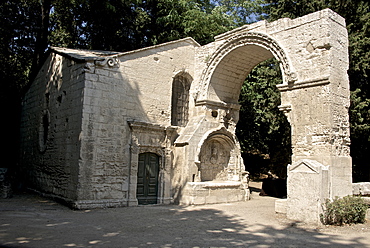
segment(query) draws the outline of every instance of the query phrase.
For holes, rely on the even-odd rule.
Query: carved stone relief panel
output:
[[[220,140],[214,139],[210,139],[203,144],[200,155],[200,166],[199,170],[200,170],[201,181],[210,181],[214,180],[219,181],[223,181],[228,180],[228,168],[230,161],[232,147],[228,144]]]

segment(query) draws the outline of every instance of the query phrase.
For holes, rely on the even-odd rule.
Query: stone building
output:
[[[247,200],[249,196],[247,176],[234,130],[239,118],[239,107],[238,100],[242,83],[251,70],[259,63],[273,57],[279,60],[284,82],[278,86],[282,99],[281,109],[287,116],[292,128],[292,164],[288,168],[288,198],[284,202],[284,208],[290,218],[308,221],[315,221],[325,198],[351,194],[351,159],[349,153],[349,124],[348,115],[349,99],[347,35],[344,19],[327,8],[294,20],[286,18],[270,23],[263,21],[241,27],[215,37],[214,42],[201,46],[191,38],[183,39],[129,52],[88,51],[54,47],[50,48],[48,57],[24,99],[21,128],[21,149],[20,162],[28,187],[61,199],[78,209],[101,207],[134,206],[138,204],[204,204]]]

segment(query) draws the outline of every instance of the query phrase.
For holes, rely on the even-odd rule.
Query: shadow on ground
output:
[[[104,209],[85,211],[74,211],[48,200],[35,196],[18,195],[11,199],[0,200],[0,247],[138,247],[344,247],[370,247],[360,238],[349,238],[345,235],[325,234],[313,229],[306,229],[289,224],[284,225],[268,224],[263,217],[250,219],[218,209],[215,205],[199,207],[159,206],[146,206],[126,208]],[[234,204],[228,204],[231,209]],[[251,211],[249,215],[255,215]],[[264,223],[258,220],[262,218]]]

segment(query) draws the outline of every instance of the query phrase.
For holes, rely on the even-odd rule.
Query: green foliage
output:
[[[8,119],[1,124],[2,130],[9,130],[13,135],[8,135],[5,141],[8,145],[1,153],[5,166],[15,166],[17,153],[17,136],[19,124],[19,108],[20,100],[28,85],[39,68],[44,53],[48,46],[53,46],[102,50],[128,51],[190,36],[202,44],[212,41],[214,36],[243,24],[248,19],[247,14],[254,12],[248,8],[252,6],[258,7],[259,0],[249,1],[235,0],[231,1],[187,0],[13,0],[0,1],[0,55],[4,62],[0,70],[0,81],[1,85],[0,98],[3,113]]]
[[[286,175],[286,167],[290,162],[291,153],[290,130],[290,126],[285,116],[278,108],[280,104],[280,94],[275,85],[282,83],[282,78],[279,66],[275,59],[270,59],[260,64],[253,69],[245,81],[242,87],[239,102],[241,104],[240,115],[236,133],[240,142],[246,168],[253,176],[270,171],[283,179]]]
[[[364,223],[368,206],[366,205],[361,197],[351,196],[346,196],[342,198],[336,198],[332,200],[327,199],[324,205],[324,213],[320,214],[320,219],[323,224],[328,225],[338,225],[349,224]]]
[[[16,2],[6,1],[0,3],[0,16],[1,20],[0,31],[0,55],[4,63],[3,64],[0,69],[0,80],[1,84],[0,99],[6,99],[11,95],[18,97],[21,93],[22,89],[26,84],[28,80],[28,73],[30,69],[36,38],[36,17],[39,12],[37,10],[37,1],[20,1]]]
[[[28,76],[31,66],[35,48],[37,29],[37,16],[40,14],[38,0],[20,0],[18,1],[0,1],[0,56],[3,62],[0,68],[0,110],[3,116],[0,126],[1,130],[6,132],[2,140],[5,145],[0,151],[0,155],[3,161],[1,167],[14,165],[18,154],[19,113],[20,103],[20,99],[25,87],[28,83]]]
[[[192,37],[202,44],[212,41],[214,36],[234,28],[237,24],[232,16],[226,14],[227,10],[224,6],[216,6],[212,1],[188,0],[142,0],[130,1],[108,0],[62,0],[53,2],[53,11],[51,15],[51,30],[50,43],[55,46],[65,46],[73,48],[84,48],[102,50],[126,51],[187,37]]]
[[[255,0],[251,1],[239,0],[216,0],[212,2],[214,2],[223,12],[230,16],[232,20],[237,26],[241,26],[245,24],[251,23],[256,21],[258,15],[262,15],[263,11],[263,0]]]
[[[160,9],[156,25],[162,28],[156,31],[154,43],[159,43],[186,37],[192,37],[200,43],[205,44],[212,41],[214,36],[227,31],[235,27],[232,22],[229,16],[224,14],[221,8],[210,5],[202,6],[197,1],[185,0],[163,0],[158,3]]]
[[[353,176],[356,181],[369,181],[370,173],[370,167],[367,162],[368,158],[367,156],[370,152],[370,99],[367,99],[362,93],[360,88],[359,88],[351,92],[350,122],[351,132],[351,155],[353,159]]]
[[[49,26],[46,33],[48,45],[75,48],[126,51],[157,44],[190,36],[201,44],[205,44],[213,40],[214,36],[234,28],[254,21],[259,18],[266,18],[270,21],[285,17],[295,18],[327,7],[331,8],[346,18],[350,43],[350,64],[349,75],[352,89],[351,122],[352,148],[351,153],[353,157],[354,171],[358,178],[370,178],[370,173],[365,170],[369,145],[369,101],[370,97],[369,72],[370,57],[369,6],[368,1],[326,0],[299,1],[287,0],[166,0],[25,0],[9,1],[0,2],[0,16],[2,21],[0,27],[0,55],[5,62],[0,70],[0,79],[1,85],[0,98],[4,113],[14,113],[15,117],[8,115],[8,119],[17,120],[19,101],[28,83],[32,61],[44,48],[46,22],[42,22],[43,7],[51,6]],[[284,175],[285,165],[290,162],[290,132],[289,125],[283,115],[277,108],[279,104],[279,95],[275,86],[281,78],[276,62],[270,61],[257,67],[252,71],[242,89],[240,101],[242,105],[241,116],[238,126],[238,134],[244,154],[255,155],[268,162],[260,170],[270,170],[280,175]],[[3,130],[17,127],[13,121],[4,124]],[[15,146],[9,146],[11,150],[16,151]],[[16,139],[6,141],[16,143]],[[7,151],[2,155],[12,154]],[[14,108],[4,108],[10,106]]]

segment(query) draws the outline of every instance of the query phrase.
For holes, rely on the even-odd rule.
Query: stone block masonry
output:
[[[20,169],[27,186],[62,199],[75,208],[135,206],[140,202],[163,204],[177,203],[194,204],[203,204],[244,200],[248,199],[248,174],[240,154],[240,146],[235,134],[236,125],[239,120],[239,108],[238,99],[244,79],[258,63],[274,57],[279,61],[284,82],[277,86],[281,93],[281,110],[286,114],[292,130],[292,169],[288,171],[288,197],[283,208],[281,201],[276,205],[286,211],[289,218],[316,223],[320,211],[319,206],[324,199],[352,194],[351,167],[348,109],[349,105],[348,60],[348,40],[344,19],[328,8],[296,19],[284,18],[271,23],[263,21],[241,27],[217,36],[214,41],[202,47],[191,38],[187,38],[129,52],[92,51],[51,47],[48,57],[25,97],[22,111]],[[316,187],[315,193],[307,195],[306,189]],[[299,170],[304,168],[313,168],[314,173]]]

